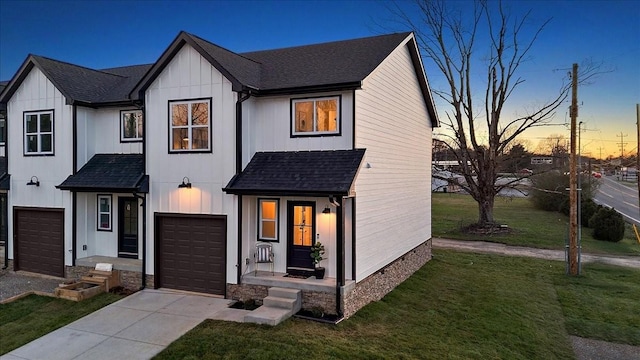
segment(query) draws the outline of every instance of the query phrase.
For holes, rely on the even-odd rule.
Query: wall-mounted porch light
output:
[[[181,184],[178,185],[178,188],[189,188],[189,190],[192,186],[192,185],[189,178],[188,177],[184,177]]]
[[[26,185],[30,186],[34,185],[38,187],[40,186],[39,178],[38,180],[37,176],[32,176],[30,180]],[[35,178],[35,182],[34,180]]]
[[[331,212],[331,208],[330,210],[329,206],[325,206],[325,207],[322,212],[324,214],[330,214]]]

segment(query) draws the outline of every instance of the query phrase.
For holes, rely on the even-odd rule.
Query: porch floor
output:
[[[82,266],[94,268],[97,263],[106,263],[113,264],[113,268],[117,270],[128,271],[142,272],[142,259],[137,259],[123,258],[103,256],[89,256],[91,257],[80,258],[76,259],[76,266]]]
[[[257,285],[271,287],[277,287],[320,292],[335,293],[337,283],[336,278],[325,277],[324,279],[317,279],[313,276],[305,279],[301,278],[288,277],[286,273],[281,273],[277,272],[274,274],[268,271],[258,271],[256,276],[253,271],[242,276],[242,283],[250,285]],[[355,281],[351,280],[347,280],[343,288],[347,290],[354,286],[355,286]]]

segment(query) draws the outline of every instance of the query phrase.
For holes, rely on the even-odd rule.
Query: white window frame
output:
[[[258,240],[260,241],[279,242],[279,199],[259,198],[258,201]],[[263,219],[262,212],[262,204],[265,202],[275,202],[275,219]],[[263,236],[263,221],[269,221],[275,223],[275,237],[267,237]]]
[[[54,128],[55,130],[54,111],[52,110],[44,110],[40,111],[29,111],[23,113],[23,154],[27,156],[38,155],[54,155],[55,144]],[[40,117],[45,114],[49,114],[51,119],[51,130],[45,132],[40,130],[41,123],[40,121]],[[27,132],[27,117],[32,115],[37,115],[37,127],[36,132]],[[51,134],[51,151],[42,151],[42,145],[41,136]],[[33,136],[34,134],[37,138],[37,146],[38,150],[29,152],[28,149],[28,136]]]
[[[144,126],[144,116],[141,110],[122,110],[120,113],[120,142],[138,142],[142,141],[143,135],[138,133],[138,127],[141,125],[137,122],[138,117],[136,117],[135,128],[135,137],[127,138],[125,136],[125,127],[126,129],[125,120],[125,115],[130,114],[139,114],[139,118],[142,123],[142,126]]]
[[[113,225],[113,204],[111,195],[97,195],[97,231],[112,231]],[[109,227],[103,227],[101,223],[101,215],[109,215]],[[101,211],[101,199],[107,199],[109,208],[108,212]]]
[[[335,96],[330,96],[307,98],[291,99],[291,137],[317,136],[332,136],[341,135],[341,125],[342,121],[341,116],[341,96],[337,95]],[[313,129],[317,129],[317,120],[316,103],[319,101],[325,101],[328,100],[336,100],[336,130],[332,131],[316,131],[300,132],[296,131],[296,103],[313,102]]]
[[[192,153],[212,152],[213,145],[212,132],[212,113],[211,98],[199,98],[201,99],[178,100],[169,100],[169,117],[168,121],[169,129],[169,153]],[[191,124],[192,120],[192,109],[190,105],[196,103],[206,103],[208,107],[208,125],[195,125]],[[208,148],[197,149],[193,149],[193,137],[192,130],[195,128],[204,128],[207,127],[208,144]],[[173,105],[180,105],[183,104],[187,104],[188,114],[187,125],[174,126],[172,121],[173,117]],[[187,129],[189,142],[188,148],[182,149],[173,149],[173,129]]]

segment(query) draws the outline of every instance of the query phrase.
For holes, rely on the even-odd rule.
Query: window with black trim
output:
[[[24,112],[24,155],[54,155],[54,121],[53,110],[46,110],[48,111]]]
[[[120,112],[121,116],[120,124],[121,132],[120,138],[121,142],[135,142],[142,141],[143,133],[143,112],[139,110],[125,110]]]
[[[258,240],[265,241],[272,241],[276,242],[279,241],[278,235],[279,219],[278,220],[279,202],[277,199],[258,199]]]
[[[5,145],[6,143],[6,120],[4,114],[0,114],[0,145]]]
[[[97,195],[97,230],[102,231],[112,231],[112,199],[111,195]]]
[[[298,136],[329,135],[340,135],[340,96],[328,97],[301,99],[292,99],[291,104],[291,108],[292,112],[291,117],[291,136]]]
[[[169,152],[206,152],[211,151],[211,99],[197,99],[193,100],[185,100],[169,101]]]

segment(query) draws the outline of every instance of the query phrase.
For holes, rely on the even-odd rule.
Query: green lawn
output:
[[[585,266],[584,275],[572,279],[564,275],[564,264],[559,262],[493,255],[474,254],[437,250],[433,260],[380,301],[368,305],[351,318],[334,326],[297,319],[291,319],[275,327],[207,320],[165,349],[155,359],[411,359],[422,358],[445,359],[573,359],[573,354],[568,335],[573,334],[631,344],[640,345],[640,271],[595,264]]]
[[[44,296],[31,295],[7,304],[0,305],[0,355],[7,353],[23,345],[101,308],[122,298],[122,296],[109,293],[105,293],[89,299],[79,302]]]
[[[558,212],[549,212],[535,209],[529,200],[522,198],[513,198],[497,197],[495,202],[494,215],[496,221],[509,226],[513,230],[511,234],[505,235],[492,235],[486,236],[465,234],[461,228],[477,221],[478,211],[476,202],[469,195],[434,193],[432,199],[432,228],[433,236],[447,238],[465,240],[481,240],[521,246],[552,249],[564,249],[566,240],[568,236],[568,217]],[[583,251],[589,253],[625,255],[640,255],[640,248],[632,228],[628,224],[624,239],[617,243],[595,240],[591,235],[591,230],[583,226],[582,233],[582,243]]]

